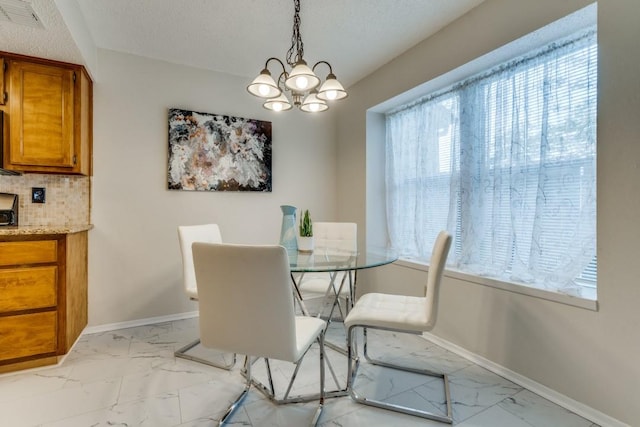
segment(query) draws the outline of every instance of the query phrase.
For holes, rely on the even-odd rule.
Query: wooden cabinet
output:
[[[15,165],[43,167],[72,168],[77,161],[74,143],[74,80],[75,72],[71,69],[62,68],[20,61],[10,61],[10,111],[9,115],[10,131],[10,162]]]
[[[6,63],[4,58],[0,56],[0,105],[4,105],[5,103],[6,98],[5,81],[5,75]]]
[[[92,83],[83,67],[74,65],[8,54],[3,56],[7,63],[6,79],[8,95],[6,108],[8,125],[8,136],[4,143],[4,168],[26,172],[58,173],[91,175],[92,117]]]
[[[0,362],[37,357],[30,360],[31,364],[22,363],[23,367],[35,367],[55,363],[57,359],[55,355],[57,348],[57,316],[55,311],[42,311],[44,312],[22,314],[0,318]],[[11,365],[4,366],[0,364],[0,372],[13,370]]]
[[[0,236],[0,373],[56,363],[61,356],[67,353],[87,324],[87,231],[65,235],[37,236]]]

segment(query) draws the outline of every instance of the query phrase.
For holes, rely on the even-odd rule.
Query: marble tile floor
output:
[[[207,427],[216,425],[228,405],[243,388],[243,379],[239,373],[242,357],[231,372],[173,357],[174,350],[195,339],[199,332],[196,318],[100,333],[83,335],[61,365],[18,373],[0,375],[0,427],[56,427],[153,426]],[[369,348],[383,357],[446,372],[450,375],[454,425],[462,427],[595,427],[593,423],[558,406],[527,390],[417,336],[387,333],[374,333],[370,342],[382,343]],[[402,402],[444,412],[444,393],[441,381],[377,368],[363,363],[359,372],[359,391],[393,402]],[[356,404],[347,397],[327,399],[320,423],[323,427],[396,426],[445,426],[446,424]],[[255,427],[308,425],[317,403],[275,405],[253,388],[229,424]],[[317,348],[312,348],[297,378],[293,393],[317,392],[319,388]],[[339,383],[346,379],[346,357],[329,349],[327,354]],[[276,363],[272,366],[277,390],[293,367],[287,363]],[[343,343],[344,333],[341,323],[333,323],[328,335],[329,340]],[[195,350],[199,355],[214,358],[225,356],[198,346]],[[327,369],[326,389],[335,388],[334,380]],[[260,378],[262,363],[255,363],[254,372]]]

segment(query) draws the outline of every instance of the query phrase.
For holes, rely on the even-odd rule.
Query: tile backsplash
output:
[[[33,174],[26,174],[19,176],[0,176],[0,192],[19,194],[19,211],[18,222],[20,226],[48,226],[71,225],[81,225],[90,223],[90,192],[91,182],[90,177],[69,175]],[[40,187],[45,188],[45,204],[32,203],[32,187]]]

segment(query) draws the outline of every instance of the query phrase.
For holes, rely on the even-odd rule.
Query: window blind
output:
[[[386,114],[386,173],[388,229],[392,245],[402,256],[428,259],[431,245],[440,229],[448,229],[454,236],[454,250],[449,263],[463,271],[565,292],[577,292],[584,283],[596,284],[597,264],[595,256],[597,56],[596,31],[590,29],[494,68]]]

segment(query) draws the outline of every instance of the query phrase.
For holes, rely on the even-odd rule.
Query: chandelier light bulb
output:
[[[272,106],[273,111],[280,112],[278,111],[282,111],[283,107],[282,103],[278,102],[274,102]]]
[[[296,87],[301,90],[303,90],[307,88],[308,84],[308,78],[304,76],[298,76],[295,80]]]
[[[337,96],[337,91],[333,90],[330,90],[326,92],[326,98],[329,100],[335,100]]]
[[[270,87],[265,84],[260,84],[258,90],[261,96],[263,96],[263,97],[268,95],[270,91]]]

